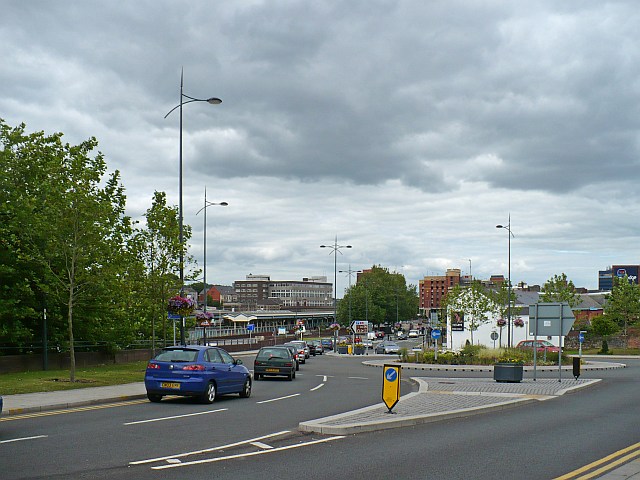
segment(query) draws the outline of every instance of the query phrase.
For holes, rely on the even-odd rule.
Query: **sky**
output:
[[[458,1],[348,0],[190,1],[4,0],[0,26],[0,118],[13,127],[25,122],[27,131],[61,132],[71,145],[96,136],[110,172],[119,170],[127,197],[127,215],[142,221],[156,191],[165,191],[172,206],[179,203],[179,109],[166,116],[180,101],[180,76],[184,71],[184,94],[199,99],[219,97],[219,106],[197,101],[183,106],[183,221],[194,229],[189,249],[202,269],[204,244],[204,200],[230,204],[207,208],[207,282],[229,285],[249,274],[270,275],[273,281],[325,275],[331,283],[337,268],[337,297],[356,277],[347,273],[380,265],[405,276],[409,285],[453,267],[480,279],[511,273],[512,283],[540,284],[564,272],[577,287],[598,288],[598,271],[614,264],[637,264],[639,197],[640,12],[635,1]],[[349,248],[319,248],[336,243]]]

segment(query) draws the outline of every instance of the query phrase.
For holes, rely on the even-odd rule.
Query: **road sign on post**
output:
[[[399,400],[400,396],[400,385],[401,369],[400,365],[391,365],[385,364],[383,367],[383,381],[382,398],[384,403],[388,409],[388,413],[393,413],[392,410]]]
[[[529,333],[534,336],[535,341],[539,335],[551,337],[557,335],[559,348],[558,365],[559,381],[561,381],[562,371],[562,337],[567,335],[571,329],[575,320],[573,312],[571,308],[567,302],[550,302],[548,303],[537,303],[529,306],[529,316],[530,320],[529,325],[534,331]],[[534,362],[533,379],[536,380],[537,363],[537,348],[533,348],[534,358]]]
[[[351,325],[352,332],[356,335],[366,335],[368,332],[368,322],[366,321],[353,321]]]

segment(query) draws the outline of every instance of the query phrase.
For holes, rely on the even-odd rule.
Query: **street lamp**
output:
[[[357,271],[351,269],[351,265],[349,265],[349,269],[347,270],[340,270],[339,273],[347,273],[349,277],[349,322],[351,325],[351,296],[352,298],[351,291],[351,279],[354,273],[357,273]]]
[[[511,291],[510,268],[510,260],[511,256],[510,251],[510,245],[511,237],[515,237],[510,228],[510,213],[508,219],[508,223],[506,226],[500,225],[496,225],[496,228],[508,230],[508,300],[508,317],[507,321],[508,333],[508,346],[510,349],[512,345],[511,338]]]
[[[180,128],[179,139],[179,234],[180,256],[179,262],[180,264],[180,294],[182,297],[184,290],[184,251],[183,228],[183,105],[195,102],[206,102],[210,104],[218,104],[223,103],[221,99],[213,97],[206,99],[199,99],[183,94],[183,69],[181,70],[180,91],[180,97],[179,104],[172,109],[165,115],[165,119],[175,110],[179,108],[180,112],[180,119],[179,124]],[[185,346],[184,317],[181,315],[180,334],[181,344]],[[185,97],[189,100],[184,101]]]
[[[210,206],[226,206],[229,204],[226,202],[215,203],[213,202],[207,201],[206,194],[206,186],[205,188],[204,201],[204,205],[196,214],[197,216],[200,212],[204,211],[204,249],[203,253],[204,259],[203,275],[204,289],[205,290],[204,297],[204,309],[205,315],[207,312],[207,280],[206,272],[207,262],[206,258],[207,244],[207,213],[206,209]]]
[[[321,245],[320,248],[329,248],[334,255],[334,309],[334,322],[338,323],[337,322],[337,253],[343,254],[340,250],[342,248],[352,248],[352,245],[338,245],[337,240],[337,234],[333,245]]]

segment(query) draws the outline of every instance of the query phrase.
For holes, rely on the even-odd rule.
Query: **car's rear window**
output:
[[[287,359],[290,357],[290,353],[288,349],[280,348],[265,348],[260,350],[256,358],[262,360],[267,360],[271,358],[276,358]]]
[[[197,360],[198,350],[188,349],[168,349],[160,352],[154,359],[158,361],[175,362],[193,362]]]

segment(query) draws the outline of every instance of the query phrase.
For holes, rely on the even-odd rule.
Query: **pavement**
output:
[[[387,407],[382,403],[328,417],[306,421],[299,424],[299,430],[331,435],[343,435],[416,425],[492,411],[514,408],[525,404],[552,399],[596,384],[600,379],[574,379],[571,373],[571,367],[563,367],[561,382],[556,378],[533,378],[532,367],[525,367],[526,377],[519,383],[495,382],[489,374],[486,378],[447,378],[447,372],[459,371],[490,372],[493,366],[456,366],[401,363],[401,378],[409,377],[411,381],[417,383],[418,390],[401,397],[390,413]],[[103,387],[90,387],[79,389],[4,396],[4,409],[0,422],[10,420],[17,415],[121,402],[146,398],[146,393],[143,381],[127,384]],[[590,476],[606,480],[640,479],[640,459],[635,459],[610,472],[603,472],[603,476]],[[588,361],[582,367],[582,371],[595,371],[626,367],[623,363]],[[364,364],[374,368],[380,368],[389,363],[397,364],[394,357],[378,358],[374,354],[362,357]],[[411,373],[418,370],[443,372],[441,377],[410,377]],[[559,371],[557,367],[538,367],[536,371]]]

